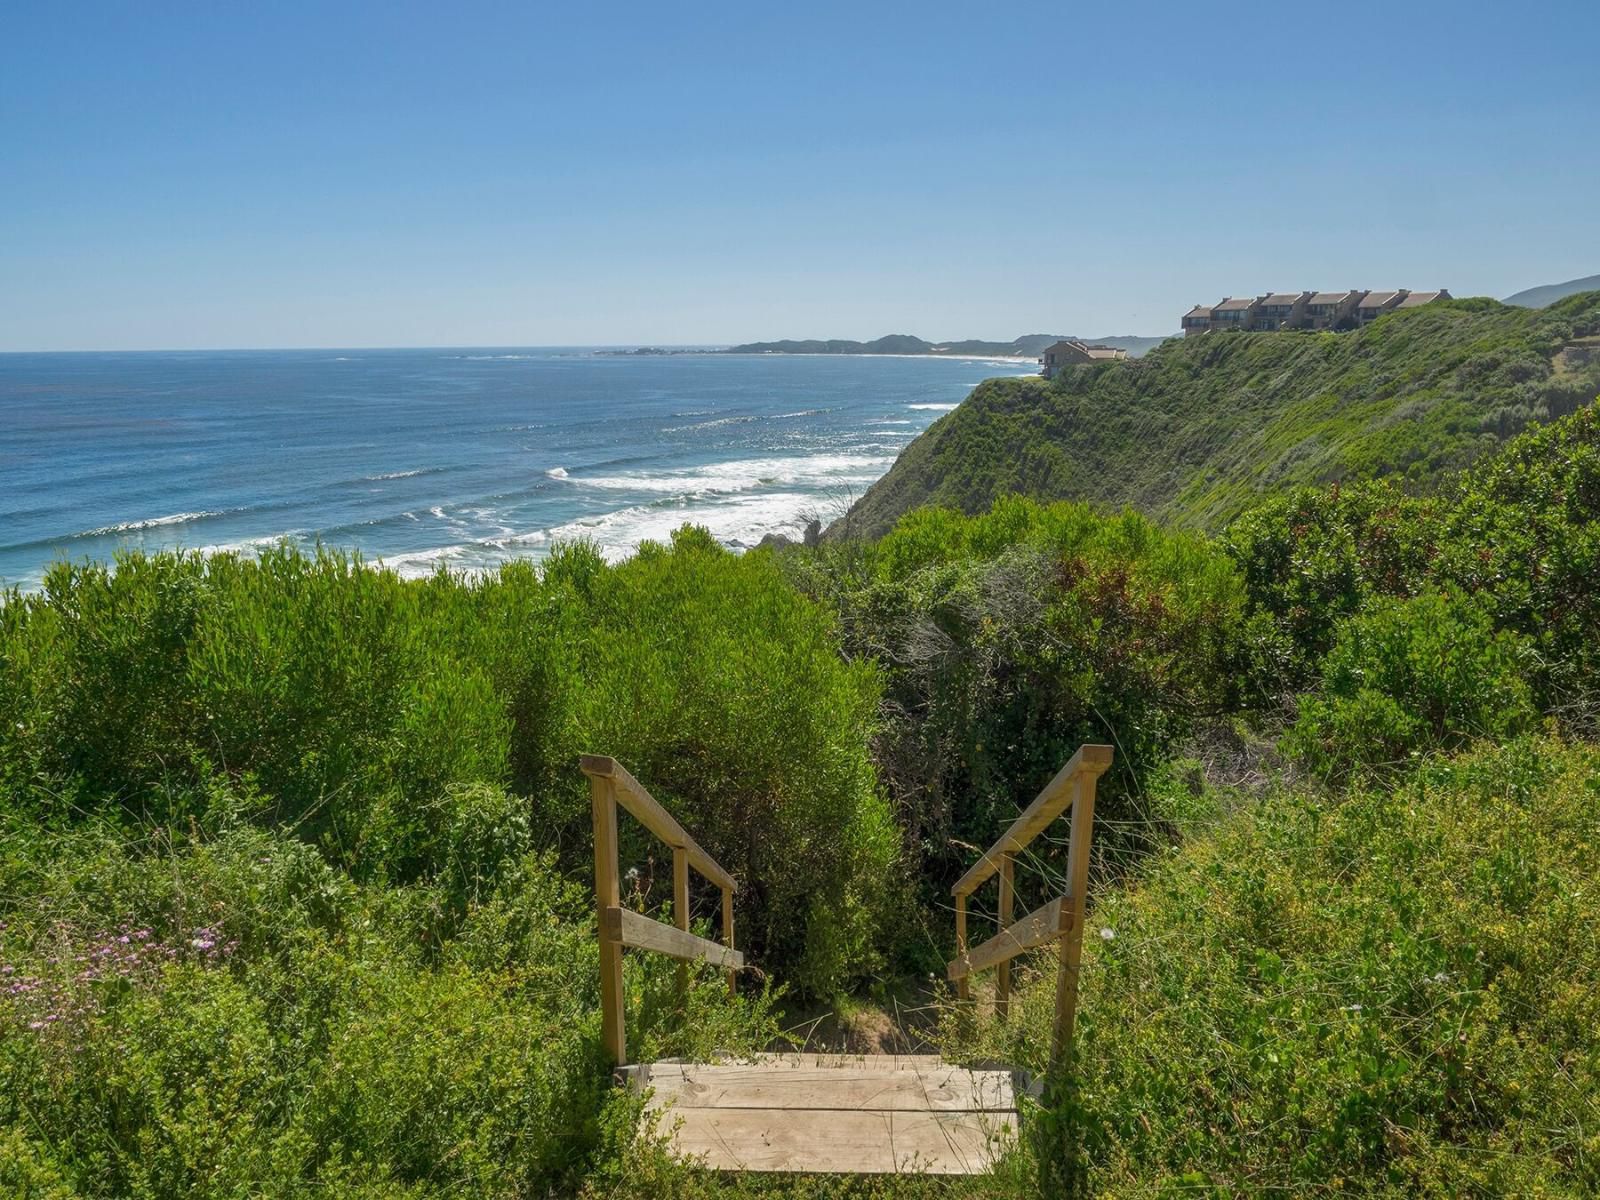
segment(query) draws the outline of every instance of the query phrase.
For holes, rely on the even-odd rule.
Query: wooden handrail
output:
[[[1111,765],[1113,754],[1110,746],[1083,744],[994,845],[952,886],[956,913],[957,957],[948,964],[947,973],[962,999],[970,999],[970,975],[991,966],[997,966],[996,1011],[1004,1019],[1009,1007],[1011,958],[1056,940],[1060,947],[1056,1013],[1051,1060],[1059,1059],[1071,1042],[1075,1017],[1096,781]],[[1072,809],[1068,839],[1067,892],[1016,922],[1010,922],[1015,856],[1067,808]],[[971,893],[997,871],[1001,874],[1000,932],[971,951],[967,944],[967,900]]]
[[[952,894],[958,897],[970,894],[1000,868],[1005,855],[1018,853],[1071,804],[1076,793],[1073,785],[1078,775],[1086,773],[1096,778],[1109,768],[1113,754],[1112,747],[1103,745],[1083,745],[1045,786],[1034,800],[984,856],[952,886]]]
[[[717,864],[626,769],[612,757],[596,755],[582,755],[579,768],[592,779],[608,779],[614,786],[616,800],[668,847],[686,850],[689,864],[705,878],[725,889],[738,890],[734,878]]]
[[[601,950],[601,1000],[604,1042],[617,1067],[627,1064],[621,951],[626,947],[649,949],[679,959],[681,964],[700,960],[725,967],[730,994],[736,990],[736,971],[744,966],[744,956],[733,948],[733,895],[737,885],[733,877],[710,857],[620,763],[608,756],[582,755],[579,767],[590,779],[595,845],[595,882]],[[619,804],[673,850],[674,927],[621,907],[617,817]],[[723,940],[721,944],[688,933],[688,870],[690,866],[721,889]],[[687,987],[687,966],[680,965],[678,977],[680,992]]]

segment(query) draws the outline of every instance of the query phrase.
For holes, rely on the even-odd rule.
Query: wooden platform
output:
[[[670,1061],[625,1068],[630,1087],[651,1092],[646,1109],[661,1113],[659,1129],[677,1150],[717,1171],[978,1174],[986,1171],[1016,1137],[1016,1082],[1010,1070],[971,1070],[944,1063],[936,1056],[782,1054],[712,1065]]]

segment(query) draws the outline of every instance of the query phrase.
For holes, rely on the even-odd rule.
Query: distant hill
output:
[[[1556,284],[1545,285],[1528,289],[1506,298],[1505,304],[1533,308],[1542,308],[1572,295],[1588,291],[1600,290],[1600,274]]]
[[[1035,359],[1046,346],[1075,335],[1049,334],[1027,334],[1006,343],[973,339],[935,343],[909,334],[895,334],[864,342],[844,339],[827,339],[783,340],[743,344],[729,348],[723,353],[738,354],[876,354],[909,355],[946,354],[952,356],[1026,357]],[[1126,349],[1131,357],[1137,357],[1161,343],[1164,338],[1126,335],[1076,339],[1095,344],[1108,345]]]
[[[1447,301],[1393,313],[1351,333],[1248,333],[1170,340],[1139,360],[1071,367],[1049,383],[1035,376],[988,380],[908,446],[890,470],[828,531],[828,537],[881,535],[910,508],[933,503],[976,514],[1006,493],[1127,505],[1180,526],[1217,529],[1264,493],[1288,486],[1381,476],[1399,476],[1422,488],[1529,425],[1573,410],[1600,395],[1600,292],[1537,309],[1509,307],[1488,299]]]

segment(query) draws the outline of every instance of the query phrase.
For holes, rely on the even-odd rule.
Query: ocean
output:
[[[0,585],[34,589],[53,560],[109,560],[119,548],[249,551],[282,539],[354,549],[407,575],[487,568],[511,559],[543,556],[557,541],[588,538],[615,560],[691,521],[733,548],[749,548],[770,532],[798,536],[809,516],[829,521],[884,472],[905,445],[988,376],[1031,373],[1030,365],[1007,360],[848,356],[614,355],[587,349],[536,349],[285,351],[0,354]]]

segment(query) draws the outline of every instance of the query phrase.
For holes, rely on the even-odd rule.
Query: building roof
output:
[[[1099,345],[1084,347],[1087,354],[1093,359],[1120,359],[1126,357],[1127,351],[1121,348]]]
[[[1378,308],[1390,304],[1394,301],[1408,295],[1404,290],[1398,291],[1374,291],[1367,294],[1361,302],[1360,307],[1365,308]]]
[[[1225,297],[1222,301],[1213,307],[1214,312],[1247,310],[1258,302],[1254,297],[1237,298]]]
[[[1448,291],[1440,291],[1412,292],[1396,307],[1403,308],[1411,308],[1427,304],[1439,299],[1448,297]]]
[[[1183,315],[1185,320],[1193,318],[1209,318],[1212,313],[1212,308],[1208,306],[1196,305],[1187,313]]]
[[[1308,302],[1311,305],[1337,305],[1345,303],[1352,297],[1360,296],[1365,293],[1350,291],[1343,291],[1335,293],[1320,292],[1312,296]]]
[[[1262,303],[1268,306],[1285,306],[1292,307],[1309,293],[1273,293],[1263,298]]]

